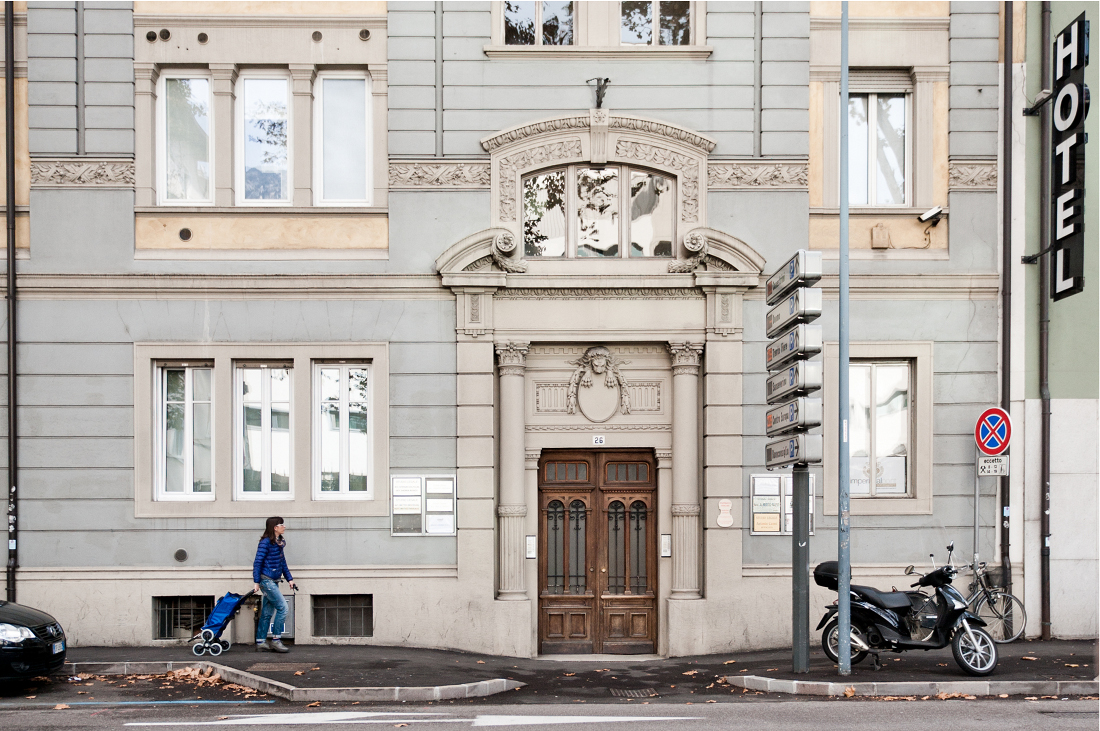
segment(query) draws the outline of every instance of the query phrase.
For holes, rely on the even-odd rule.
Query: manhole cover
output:
[[[630,698],[640,698],[657,697],[658,693],[653,689],[649,688],[643,689],[630,689],[612,688],[610,691],[612,696]]]
[[[290,663],[268,662],[254,663],[246,669],[250,672],[287,672],[308,671],[317,666],[307,663]]]

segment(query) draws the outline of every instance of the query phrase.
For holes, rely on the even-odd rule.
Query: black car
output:
[[[50,674],[60,669],[65,661],[67,641],[62,627],[52,616],[33,608],[0,600],[0,680],[21,679]]]

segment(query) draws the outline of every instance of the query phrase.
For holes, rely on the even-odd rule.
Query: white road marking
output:
[[[622,716],[527,716],[519,715],[497,716],[479,716],[473,719],[473,726],[513,726],[536,725],[573,724],[603,724],[617,722],[661,721],[699,720],[699,717],[644,717]]]
[[[418,723],[471,723],[473,727],[583,724],[601,724],[624,722],[699,720],[699,717],[580,716],[490,715],[480,715],[473,718],[437,718],[449,714],[436,713],[357,712],[300,712],[260,715],[232,716],[211,721],[128,722],[125,726],[152,726],[275,725],[369,724]]]

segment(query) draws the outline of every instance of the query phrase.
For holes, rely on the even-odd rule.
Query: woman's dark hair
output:
[[[266,520],[265,529],[262,538],[268,538],[271,542],[276,542],[276,536],[274,530],[275,527],[285,523],[282,517],[270,517]]]

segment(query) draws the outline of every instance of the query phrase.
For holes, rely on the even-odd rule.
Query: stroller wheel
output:
[[[226,640],[222,640],[221,639],[220,644],[223,649],[223,651],[228,651],[230,648],[232,643],[230,641]]]
[[[206,649],[205,645],[201,643],[196,643],[191,648],[194,655],[201,657],[205,653]]]
[[[215,634],[213,630],[209,629],[203,629],[201,632],[201,637],[204,642],[209,643],[214,640]]]
[[[223,646],[218,642],[214,642],[207,647],[207,651],[208,651],[210,655],[215,657],[220,655],[223,651]]]

